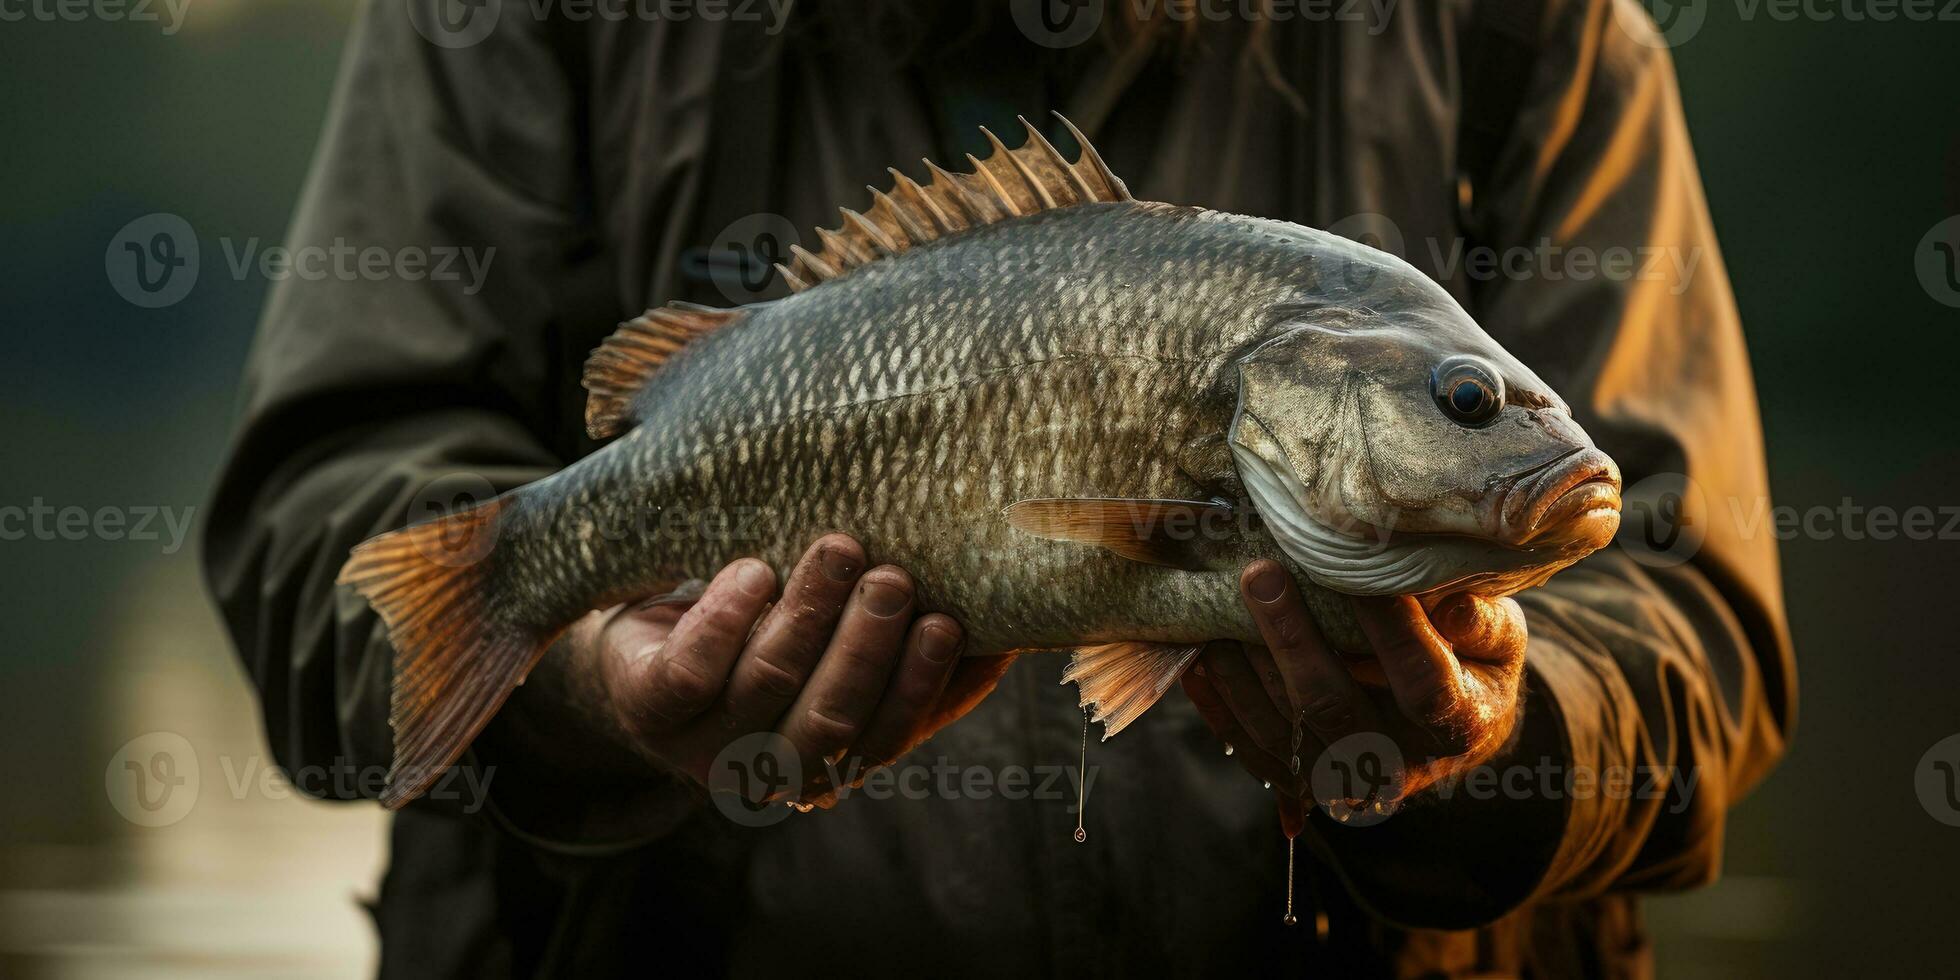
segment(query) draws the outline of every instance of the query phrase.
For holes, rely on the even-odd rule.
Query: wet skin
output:
[[[691,606],[629,604],[587,616],[568,637],[574,661],[584,660],[599,680],[597,705],[635,754],[703,786],[711,760],[733,737],[774,730],[794,745],[808,777],[800,798],[823,806],[834,800],[824,760],[839,759],[838,772],[860,774],[892,761],[968,711],[991,692],[1012,657],[960,658],[963,629],[943,614],[915,615],[915,583],[902,569],[887,565],[865,570],[862,548],[847,535],[831,534],[811,545],[781,588],[766,564],[748,558],[725,567]],[[1290,829],[1297,830],[1312,799],[1308,769],[1325,747],[1352,733],[1381,733],[1410,761],[1394,794],[1403,798],[1494,755],[1513,729],[1526,640],[1524,616],[1515,601],[1456,594],[1426,610],[1412,597],[1355,599],[1356,614],[1374,649],[1372,659],[1345,660],[1322,638],[1293,579],[1274,561],[1249,564],[1239,580],[1243,599],[1266,644],[1213,643],[1181,682],[1203,718],[1249,772],[1274,786]],[[1294,718],[1303,728],[1300,746],[1293,749]],[[1289,762],[1295,754],[1305,762],[1296,775]]]
[[[886,564],[866,570],[863,549],[847,535],[830,534],[812,544],[780,587],[766,563],[746,558],[725,567],[691,606],[632,603],[589,615],[572,629],[572,660],[585,660],[600,680],[596,709],[617,722],[615,729],[633,751],[656,765],[705,786],[711,761],[732,739],[754,732],[776,731],[794,746],[807,777],[799,798],[824,806],[835,796],[827,781],[826,760],[838,760],[837,772],[860,774],[891,762],[984,700],[1013,658],[1006,656],[961,658],[964,630],[944,614],[916,615],[916,586],[905,570]]]
[[[1367,801],[1314,800],[1309,776],[1313,762],[1330,745],[1360,732],[1388,738],[1407,764],[1383,802],[1394,803],[1456,773],[1486,761],[1506,743],[1514,727],[1528,633],[1522,609],[1510,598],[1489,599],[1465,593],[1453,594],[1428,608],[1410,596],[1353,598],[1356,617],[1372,648],[1372,659],[1344,660],[1322,637],[1290,576],[1276,563],[1261,560],[1246,567],[1240,581],[1242,597],[1266,644],[1213,643],[1181,683],[1207,723],[1247,770],[1275,788],[1288,834],[1298,834],[1310,804],[1361,805]],[[1290,761],[1297,756],[1303,763],[1296,774]],[[1295,720],[1302,736],[1294,748]]]

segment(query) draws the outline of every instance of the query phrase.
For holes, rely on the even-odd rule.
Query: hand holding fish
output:
[[[1291,577],[1274,561],[1250,563],[1240,577],[1242,596],[1265,645],[1209,644],[1197,669],[1185,673],[1182,685],[1206,721],[1249,771],[1295,801],[1313,802],[1312,765],[1327,747],[1357,733],[1376,733],[1392,741],[1406,766],[1392,776],[1393,789],[1381,803],[1394,803],[1497,753],[1514,729],[1527,634],[1523,612],[1513,599],[1454,594],[1427,610],[1412,596],[1356,598],[1356,619],[1373,648],[1374,659],[1346,661],[1323,638]],[[1290,826],[1301,818],[1301,807],[1281,806]],[[1362,805],[1366,800],[1318,801]]]
[[[775,575],[765,563],[746,558],[725,567],[691,604],[656,601],[627,605],[593,616],[574,641],[589,649],[605,705],[631,748],[660,767],[705,786],[712,761],[733,739],[754,732],[776,731],[796,748],[807,780],[786,795],[823,804],[833,794],[825,761],[848,757],[860,764],[839,766],[839,772],[862,772],[888,763],[977,704],[992,689],[1009,658],[959,658],[964,632],[945,614],[916,615],[916,590],[909,574],[889,564],[866,570],[863,549],[847,535],[831,534],[816,541],[792,569],[779,594]]]

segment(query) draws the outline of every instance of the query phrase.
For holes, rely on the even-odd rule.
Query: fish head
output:
[[[1239,393],[1230,441],[1237,469],[1258,513],[1290,558],[1314,581],[1332,590],[1358,595],[1473,593],[1498,596],[1532,586],[1611,541],[1619,523],[1620,477],[1616,464],[1594,444],[1553,389],[1488,336],[1441,288],[1423,278],[1374,304],[1311,305],[1288,311],[1238,361]]]

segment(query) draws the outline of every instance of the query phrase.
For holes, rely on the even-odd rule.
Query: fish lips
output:
[[[1621,505],[1621,477],[1615,461],[1597,449],[1587,445],[1513,478],[1498,504],[1503,538],[1515,548],[1594,551],[1611,541],[1618,528]]]

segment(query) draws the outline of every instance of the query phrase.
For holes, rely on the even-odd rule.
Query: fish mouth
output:
[[[1503,524],[1517,547],[1595,550],[1609,542],[1618,528],[1621,505],[1621,476],[1614,461],[1601,451],[1585,446],[1515,479],[1501,506]]]

